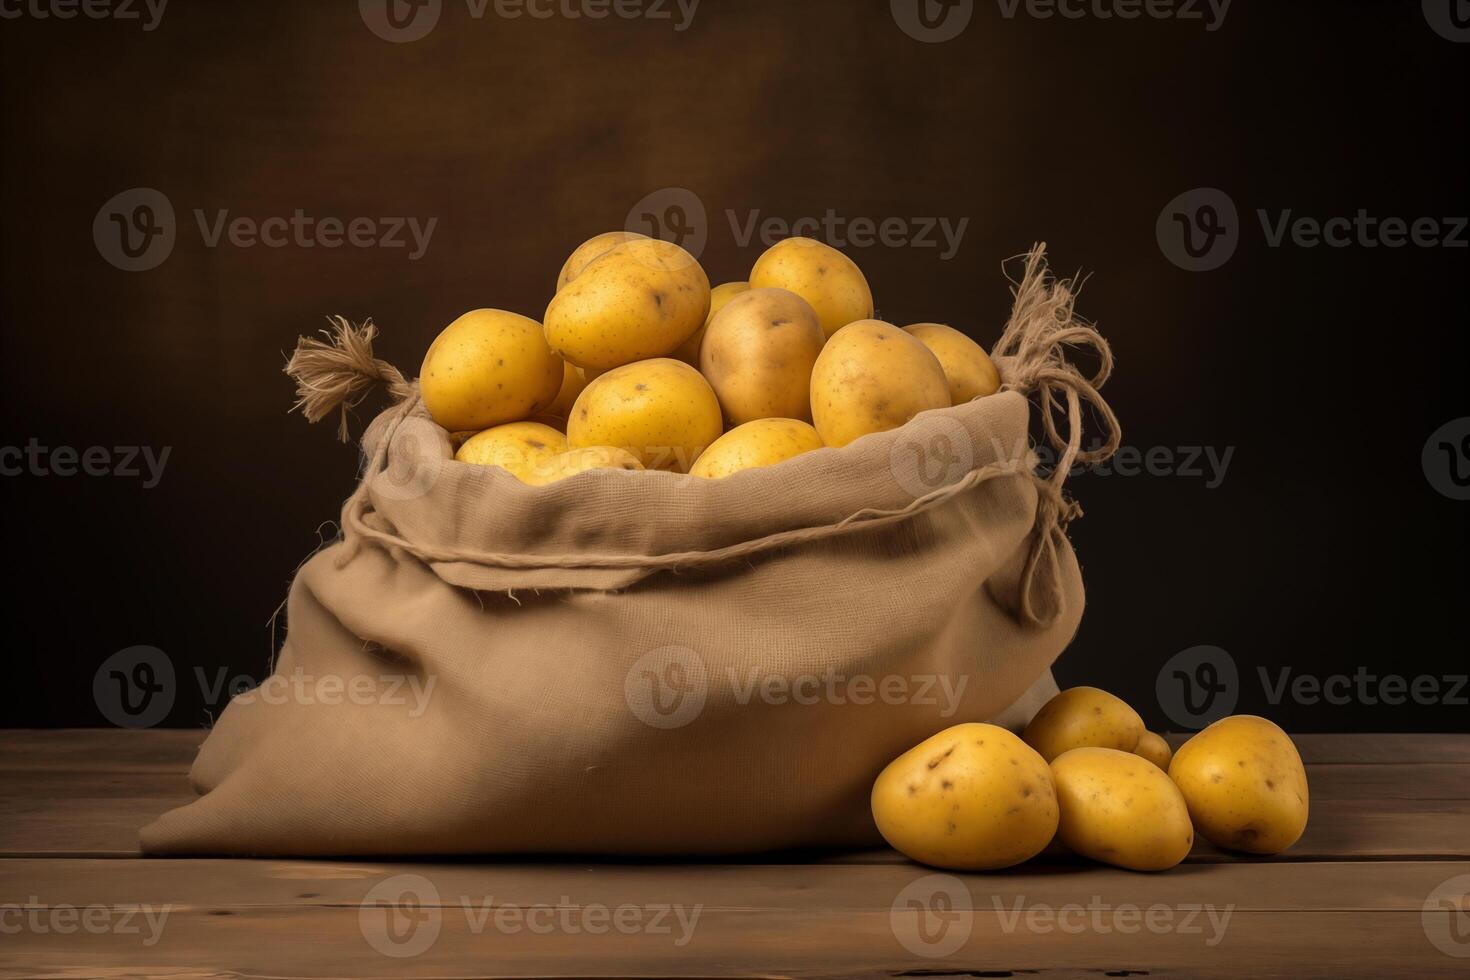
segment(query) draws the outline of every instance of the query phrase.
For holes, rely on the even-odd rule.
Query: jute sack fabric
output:
[[[1118,444],[1117,422],[1097,392],[1112,367],[1107,344],[1073,313],[1072,288],[1048,277],[1040,246],[1028,255],[1009,324],[993,353],[1005,383],[1001,393],[919,416],[902,428],[714,482],[661,472],[592,471],[542,488],[524,485],[503,470],[454,462],[448,435],[429,419],[415,386],[370,353],[373,330],[340,323],[330,343],[304,340],[291,364],[308,416],[318,420],[382,384],[399,400],[366,431],[362,482],[343,508],[341,537],[300,567],[287,600],[288,633],[268,681],[230,703],[202,747],[190,777],[201,796],[141,830],[142,849],[151,854],[322,855],[496,853],[711,854],[878,843],[867,800],[872,781],[888,760],[950,724],[991,718],[1018,727],[1056,690],[1048,668],[1076,631],[1085,604],[1081,575],[1064,529],[1080,512],[1061,490],[1073,464],[1106,457]],[[1027,431],[1034,406],[1059,463],[1042,475]],[[1063,357],[1067,346],[1091,348],[1100,367],[1087,378]],[[1101,449],[1081,450],[1086,408],[1104,433]]]

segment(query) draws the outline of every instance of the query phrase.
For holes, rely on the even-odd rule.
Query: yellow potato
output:
[[[1141,736],[1138,743],[1133,752],[1167,772],[1172,755],[1172,750],[1165,739],[1157,733],[1145,730]]]
[[[830,337],[841,328],[855,321],[874,317],[874,300],[867,281],[857,265],[841,252],[823,243],[808,238],[794,237],[782,241],[768,249],[755,263],[749,278],[751,288],[782,288],[792,291],[807,301],[817,313],[826,337]]]
[[[752,289],[732,299],[710,323],[702,345],[699,367],[718,396],[726,421],[734,427],[762,418],[811,419],[810,391],[812,369],[826,341],[814,310],[803,299],[785,289]]]
[[[659,358],[634,363],[609,371],[593,380],[577,399],[568,423],[568,440],[571,447],[615,446],[629,450],[646,468],[687,472],[699,455],[722,435],[722,425],[718,400],[706,380],[691,366],[670,358]]]
[[[1052,761],[1068,750],[1087,746],[1108,748],[1132,753],[1145,730],[1142,720],[1134,709],[1115,696],[1096,688],[1082,686],[1062,691],[1040,709],[1025,729],[1022,737],[1047,760]]]
[[[932,866],[963,870],[987,870],[1015,866],[1045,849],[1058,827],[1058,806],[1051,772],[1043,760],[1011,732],[992,724],[968,723],[954,726],[920,743],[887,766],[876,780],[871,793],[872,816],[885,841],[909,858]]]
[[[1196,827],[1205,838],[1220,847],[1260,854],[1276,854],[1285,851],[1300,838],[1307,824],[1309,808],[1308,782],[1301,758],[1289,736],[1273,722],[1257,716],[1243,715],[1224,718],[1210,725],[1183,744],[1175,754],[1167,772],[1182,792]]]
[[[595,258],[553,298],[545,314],[546,338],[554,350],[578,366],[604,371],[639,360],[670,354],[693,335],[706,320],[712,299],[708,279],[696,260],[676,244],[654,239],[644,239],[623,243]]]
[[[562,433],[546,425],[534,422],[519,422],[505,424],[486,430],[466,440],[457,452],[455,458],[461,462],[487,466],[498,466],[508,471],[523,482],[533,482],[530,477],[549,459],[567,450],[567,439]]]
[[[544,460],[525,481],[533,485],[546,485],[589,470],[606,469],[633,470],[643,471],[644,467],[635,456],[625,450],[616,447],[596,446],[569,450]]]
[[[594,376],[586,370],[568,362],[564,362],[564,377],[556,398],[532,420],[564,431],[566,423],[576,399]]]
[[[540,324],[526,317],[501,310],[480,309],[462,315],[443,330],[429,348],[422,365],[420,383],[424,403],[435,422],[450,432],[483,430],[502,423],[525,419],[544,409],[555,398],[563,377],[562,360],[549,348]]]
[[[699,330],[679,347],[672,356],[698,369],[702,340],[712,320],[727,303],[736,296],[750,289],[749,282],[729,282],[714,287],[711,292],[711,302],[710,311],[704,323]]]
[[[1180,791],[1162,770],[1131,752],[1085,746],[1062,753],[1051,764],[1060,810],[1058,837],[1065,846],[1084,857],[1131,870],[1156,871],[1175,866],[1187,856],[1195,841],[1190,815]]]
[[[712,479],[719,479],[741,470],[772,465],[812,450],[822,448],[823,444],[815,429],[805,422],[783,418],[767,418],[744,423],[721,436],[700,455],[690,471],[692,475]]]
[[[648,237],[635,232],[625,231],[613,231],[600,234],[586,241],[576,249],[566,261],[559,274],[556,288],[558,292],[568,283],[583,271],[588,264],[600,256],[618,245],[631,241],[643,239]]]
[[[961,405],[978,397],[994,394],[1000,387],[999,373],[989,356],[979,344],[961,332],[947,325],[935,323],[919,323],[902,328],[918,339],[933,352],[943,368],[949,386],[952,405]]]
[[[849,324],[830,337],[814,365],[811,378],[810,397],[814,425],[827,446],[842,447],[863,435],[898,428],[922,411],[950,407],[949,390],[940,362],[920,341],[891,324],[875,320],[862,320]]]

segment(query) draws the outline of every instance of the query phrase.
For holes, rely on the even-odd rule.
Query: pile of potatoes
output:
[[[1097,688],[1079,687],[1061,692],[1039,711],[1020,737],[993,724],[957,724],[919,744],[888,765],[875,782],[870,802],[879,831],[894,848],[917,862],[958,870],[992,870],[1019,864],[1051,848],[1131,870],[1156,871],[1174,867],[1190,853],[1196,831],[1216,846],[1256,854],[1279,854],[1300,839],[1308,818],[1308,785],[1302,761],[1289,736],[1268,719],[1246,715],[1223,718],[1192,737],[1172,756],[1164,738],[1146,730],[1137,712],[1119,698]]]
[[[864,435],[899,427],[921,411],[949,407],[999,390],[1000,378],[985,350],[958,330],[936,322],[899,327],[876,319],[869,282],[855,263],[833,247],[807,238],[786,238],[761,255],[746,279],[713,287],[697,259],[675,244],[627,232],[608,232],[581,244],[564,263],[542,322],[503,310],[479,309],[459,317],[436,337],[423,362],[419,384],[427,410],[452,435],[460,462],[502,467],[527,484],[544,485],[591,469],[666,470],[715,480],[748,468],[768,466],[825,446],[841,447]]]

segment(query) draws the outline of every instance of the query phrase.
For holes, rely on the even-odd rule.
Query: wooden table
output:
[[[1312,817],[1304,839],[1284,858],[1246,861],[1203,845],[1178,869],[1153,876],[1057,860],[990,875],[942,875],[884,851],[718,863],[612,863],[569,859],[420,862],[141,859],[134,847],[138,826],[190,797],[184,774],[203,733],[191,731],[0,731],[0,976],[463,977],[582,976],[734,977],[1129,976],[1470,976],[1470,735],[1305,735],[1298,739],[1311,779]]]

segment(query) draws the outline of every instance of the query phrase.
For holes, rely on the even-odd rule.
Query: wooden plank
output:
[[[125,856],[137,854],[137,830],[166,810],[194,799],[183,777],[160,774],[126,774],[119,783],[114,775],[84,774],[26,776],[21,782],[48,795],[25,793],[0,795],[0,856],[78,855]],[[1470,800],[1408,798],[1415,792],[1437,793],[1456,783],[1456,773],[1438,774],[1426,790],[1399,790],[1397,798],[1372,793],[1379,780],[1354,773],[1343,779],[1321,776],[1323,767],[1312,767],[1312,815],[1302,841],[1275,861],[1308,861],[1359,857],[1364,859],[1470,857]],[[844,863],[898,862],[904,859],[889,850],[850,852],[812,852],[801,855],[804,860]],[[1207,863],[1241,860],[1240,856],[1220,852],[1201,840],[1188,860]],[[1355,795],[1361,791],[1363,798],[1333,799],[1330,794]],[[761,861],[761,857],[733,858],[738,862]],[[1405,771],[1388,767],[1371,767],[1389,773]]]
[[[1447,763],[1470,764],[1470,733],[1298,733],[1291,736],[1305,762],[1309,764],[1356,764],[1399,765],[1413,763]],[[1175,749],[1194,733],[1168,733],[1166,738]]]
[[[1439,951],[1429,935],[1449,936],[1450,908],[1423,910],[1436,888],[1451,902],[1470,909],[1466,891],[1444,889],[1464,865],[1427,863],[1221,866],[1145,876],[1101,868],[939,878],[921,869],[900,867],[550,866],[213,861],[61,862],[0,861],[0,902],[37,905],[21,932],[7,937],[4,976],[183,975],[330,977],[429,976],[891,976],[902,973],[1039,973],[1142,971],[1173,976],[1464,976],[1465,960]],[[57,906],[104,909],[92,929],[62,935],[49,931]],[[406,890],[419,892],[412,908],[393,909]],[[941,888],[954,901],[950,910],[932,902]],[[389,913],[401,931],[390,938],[384,926]],[[122,911],[131,910],[132,933],[121,928]],[[422,953],[399,957],[421,941]]]
[[[161,729],[130,731],[110,729],[70,729],[44,730],[0,729],[0,770],[34,770],[186,772],[207,732],[196,729],[183,730]],[[1309,733],[1292,736],[1306,762],[1320,764],[1354,763],[1359,764],[1470,763],[1470,734],[1375,734],[1353,733],[1321,734]],[[1189,738],[1189,733],[1171,733],[1167,738],[1176,746]]]
[[[199,729],[161,729],[139,730],[100,729],[9,729],[0,731],[0,770],[28,770],[186,773],[207,732]]]

